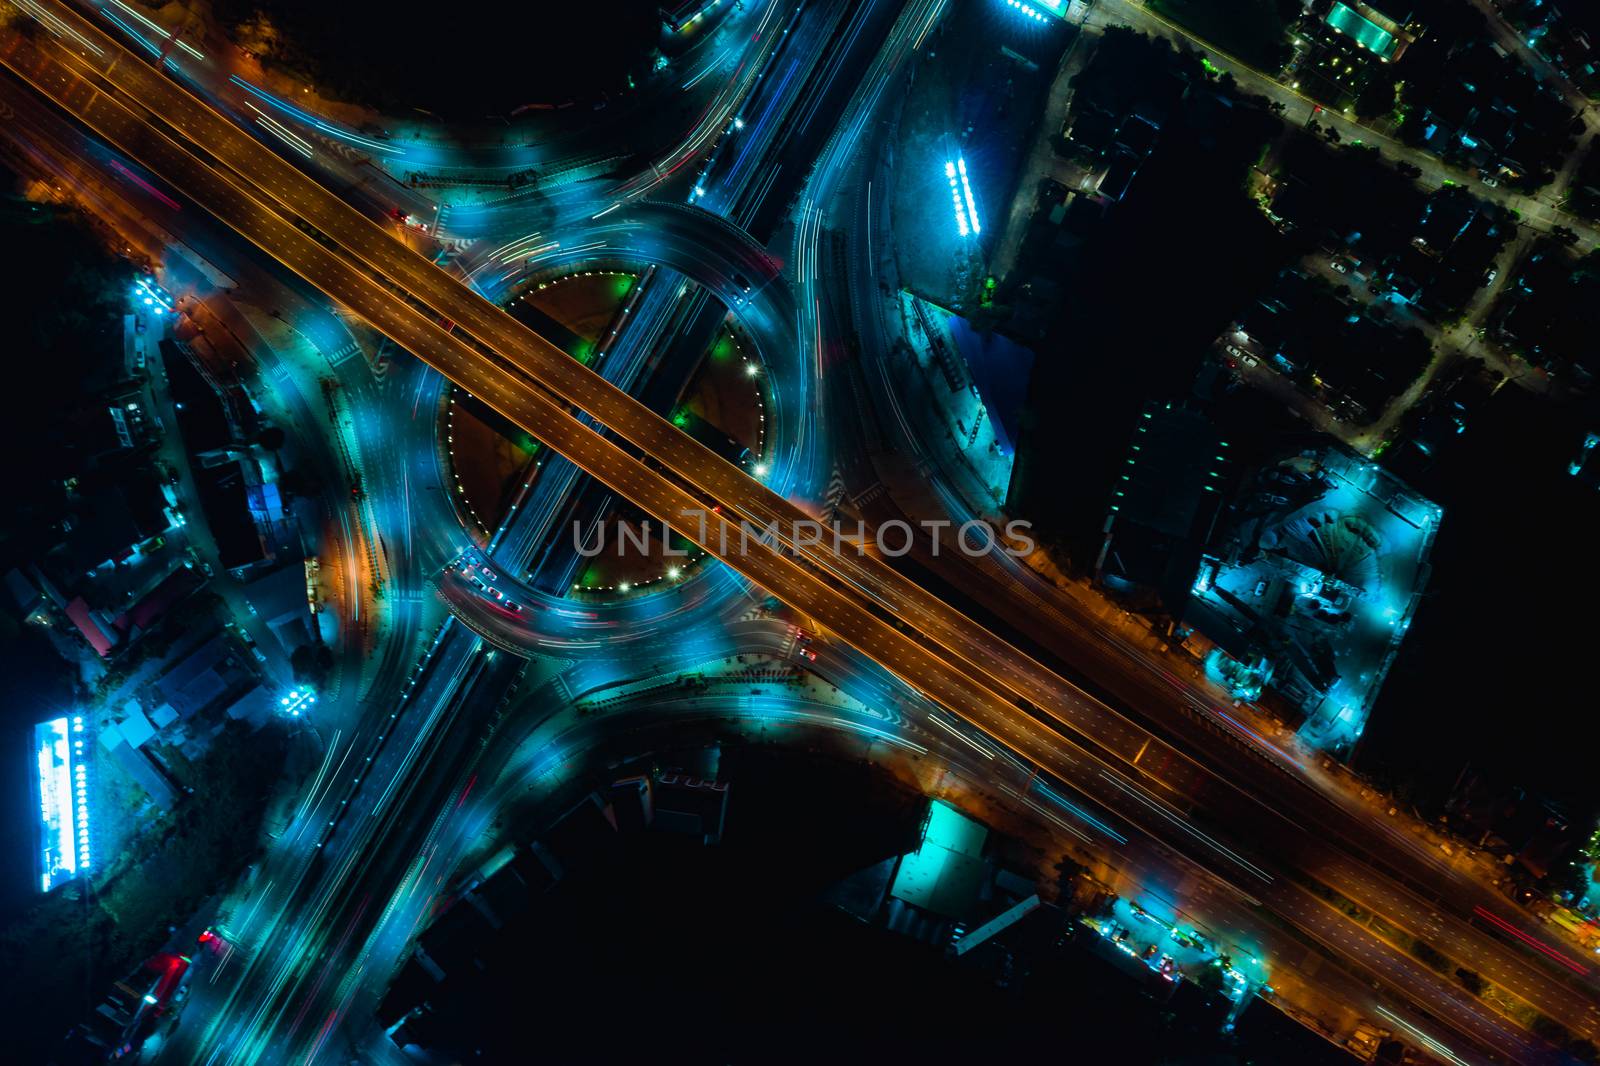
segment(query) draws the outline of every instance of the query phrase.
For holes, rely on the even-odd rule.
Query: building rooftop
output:
[[[1376,465],[1332,447],[1305,451],[1263,468],[1234,501],[1225,527],[1202,562],[1184,619],[1228,652],[1234,662],[1215,659],[1207,666],[1222,680],[1250,688],[1265,680],[1306,712],[1306,739],[1332,750],[1345,751],[1358,736],[1421,597],[1429,573],[1428,556],[1443,511]]]
[[[985,872],[985,865],[980,857],[988,830],[946,804],[937,801],[931,804],[920,848],[902,859],[891,890],[891,896],[931,912],[949,917],[962,915],[975,899]]]
[[[251,679],[249,673],[238,663],[222,635],[218,634],[196,649],[154,683],[161,699],[172,706],[179,716],[186,719],[205,710],[230,692],[239,688]]]
[[[66,607],[66,615],[100,657],[108,658],[116,645],[117,636],[114,630],[100,619],[97,612],[91,608],[81,596],[73,599]]]
[[[1357,3],[1353,7],[1335,1],[1326,18],[1327,24],[1339,32],[1351,38],[1360,46],[1386,61],[1397,58],[1405,43],[1399,26],[1365,4]]]

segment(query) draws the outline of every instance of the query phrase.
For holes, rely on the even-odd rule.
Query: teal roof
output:
[[[1386,60],[1392,57],[1400,44],[1394,35],[1342,3],[1334,2],[1326,20],[1331,27],[1355,40],[1357,44]]]
[[[968,911],[976,900],[984,872],[984,864],[980,857],[987,834],[986,828],[944,803],[936,801],[932,804],[919,851],[902,858],[891,892],[893,896],[929,911],[955,918]]]

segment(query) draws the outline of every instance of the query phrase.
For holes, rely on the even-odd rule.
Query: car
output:
[[[1485,285],[1493,284],[1498,276],[1498,268],[1492,268],[1486,273],[1484,280]]]
[[[799,654],[805,659],[810,662],[815,662],[817,658],[817,653],[813,650],[809,648],[801,648]]]
[[[1498,179],[1491,177],[1486,177],[1481,179],[1484,186],[1491,188],[1496,188],[1500,185]]]
[[[1334,271],[1343,274],[1348,273],[1348,266],[1341,260],[1335,259],[1331,261],[1331,266]]]
[[[491,569],[484,565],[480,564],[478,568],[483,575],[490,580],[496,580],[497,576]]]
[[[488,591],[498,600],[504,600],[504,593],[497,588],[492,588]]]
[[[504,603],[505,608],[512,613],[520,613],[522,609],[520,604],[511,600],[506,600]]]
[[[1253,367],[1257,366],[1259,361],[1256,357],[1247,353],[1242,353],[1239,357],[1242,364],[1248,367]]]

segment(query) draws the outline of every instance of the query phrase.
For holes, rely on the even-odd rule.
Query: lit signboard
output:
[[[1073,0],[1005,0],[1008,7],[1037,22],[1044,22],[1049,15],[1064,20]]]
[[[967,170],[964,158],[959,157],[954,161],[946,161],[945,166],[945,173],[951,193],[953,209],[959,234],[963,237],[981,232],[981,227],[967,174]]]
[[[47,891],[89,869],[91,862],[87,792],[87,758],[85,748],[87,735],[83,716],[61,717],[37,724],[33,730],[36,748],[41,830],[40,865],[41,890]]]

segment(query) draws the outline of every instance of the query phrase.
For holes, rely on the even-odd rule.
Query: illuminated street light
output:
[[[958,177],[955,162],[947,161],[945,165],[945,172],[950,188],[953,208],[957,223],[959,235],[965,237],[969,235],[970,231],[965,208],[958,185]]]
[[[135,282],[132,293],[133,298],[149,309],[151,314],[158,316],[174,310],[174,300],[169,293],[146,277],[139,277]]]
[[[1046,16],[1031,5],[1017,0],[1006,0],[1007,5],[1025,16],[1042,23],[1046,21]]]
[[[292,689],[288,694],[280,698],[280,708],[283,713],[291,717],[300,717],[303,711],[316,703],[316,695],[309,689]]]
[[[981,229],[964,159],[958,155],[957,160],[945,162],[945,172],[950,190],[953,210],[956,218],[959,235],[963,237],[980,233]]]
[[[981,232],[979,221],[974,199],[969,182],[964,158],[958,157],[957,167],[964,196],[967,214],[972,230],[975,234]]]

